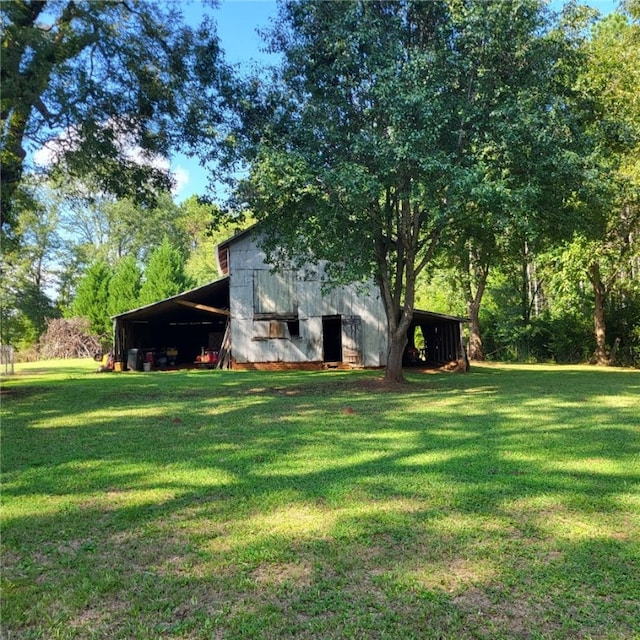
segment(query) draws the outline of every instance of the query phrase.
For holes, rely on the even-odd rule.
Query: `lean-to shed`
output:
[[[211,349],[220,350],[229,321],[229,278],[223,278],[163,300],[114,316],[114,358],[126,364],[131,350],[137,350],[146,356],[151,353],[155,362],[166,357],[167,364],[184,365],[194,363],[203,350]]]
[[[176,365],[194,364],[204,352],[211,350],[220,355],[220,363],[238,368],[314,368],[338,366],[363,367],[382,367],[386,364],[387,346],[387,325],[385,311],[379,290],[373,284],[367,289],[354,285],[323,289],[325,274],[321,267],[310,267],[300,271],[288,270],[274,271],[267,262],[252,228],[229,239],[217,246],[217,257],[222,278],[192,290],[114,317],[115,353],[124,363],[131,349],[154,354],[155,362],[170,352]],[[416,310],[409,336],[410,357],[405,364],[438,365],[454,362],[467,366],[461,330],[463,318]]]

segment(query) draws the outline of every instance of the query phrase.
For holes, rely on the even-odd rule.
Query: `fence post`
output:
[[[9,345],[0,345],[0,365],[3,369],[2,373],[12,375],[14,374],[14,350],[13,346]]]

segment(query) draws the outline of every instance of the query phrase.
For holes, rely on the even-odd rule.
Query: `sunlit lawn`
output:
[[[2,638],[302,638],[422,639],[519,638],[640,638],[640,371],[541,366],[477,366],[468,375],[410,373],[411,385],[393,392],[378,387],[379,372],[264,373],[204,371],[96,374],[94,361],[21,364],[15,376],[2,379]]]

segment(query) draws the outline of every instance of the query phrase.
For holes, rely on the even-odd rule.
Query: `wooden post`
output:
[[[9,345],[0,345],[0,363],[4,368],[3,374],[8,375],[14,375],[14,350],[13,346]]]

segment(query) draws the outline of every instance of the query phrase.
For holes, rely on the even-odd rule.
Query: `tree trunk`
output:
[[[596,344],[596,350],[594,356],[594,363],[600,365],[609,365],[610,361],[606,344],[606,326],[604,314],[604,308],[606,293],[604,284],[601,277],[599,263],[595,261],[589,268],[588,272],[590,281],[594,291],[594,328]]]
[[[37,26],[38,17],[49,8],[47,0],[40,0],[21,4],[25,5],[16,16],[15,24],[21,36],[14,40],[3,35],[2,43],[4,48],[8,40],[10,54],[4,53],[2,74],[3,86],[10,87],[3,97],[2,112],[3,127],[0,132],[3,158],[0,174],[0,220],[3,225],[13,223],[11,210],[15,194],[22,180],[26,155],[25,145],[28,124],[33,109],[38,110],[50,126],[49,119],[51,115],[41,99],[49,87],[54,69],[63,65],[99,40],[99,33],[95,28],[90,32],[78,29],[76,34],[72,22],[87,11],[70,0],[66,1],[59,17],[45,31]],[[34,38],[34,30],[38,35]]]
[[[405,307],[400,312],[390,298],[384,295],[384,291],[389,288],[383,287],[383,299],[385,299],[385,311],[388,323],[388,340],[387,361],[385,369],[384,381],[392,383],[401,383],[405,381],[403,373],[403,359],[405,348],[408,342],[407,335],[413,316],[413,306],[409,309]]]
[[[463,275],[463,287],[466,298],[467,310],[470,321],[470,330],[468,352],[469,360],[484,361],[485,357],[482,343],[479,312],[489,273],[489,261],[487,257],[483,257],[483,252],[479,246],[472,246],[468,256],[469,260]]]
[[[468,355],[470,360],[483,361],[485,357],[482,344],[481,333],[479,319],[479,301],[470,301],[468,304],[468,313],[470,321],[469,347],[469,351]]]
[[[407,341],[406,330],[404,336],[400,336],[396,330],[393,335],[389,331],[389,347],[384,379],[386,382],[397,383],[405,382],[403,371],[403,356]]]
[[[10,114],[6,127],[6,136],[4,130],[2,139],[3,161],[0,167],[0,222],[3,226],[7,223],[10,227],[14,222],[14,215],[11,211],[16,190],[22,179],[26,153],[22,146],[28,115],[17,110]]]
[[[522,322],[525,327],[529,325],[531,317],[531,309],[529,293],[529,255],[527,243],[525,241],[524,252],[521,264],[521,306]]]

